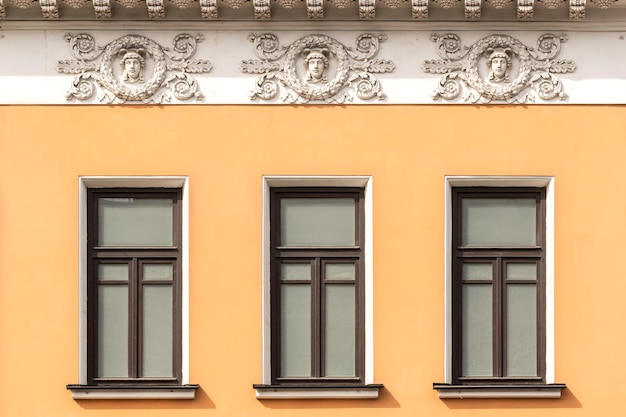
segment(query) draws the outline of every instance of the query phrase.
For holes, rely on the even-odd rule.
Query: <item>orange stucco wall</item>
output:
[[[622,106],[385,106],[152,106],[0,106],[0,417],[139,416],[336,416],[340,417],[395,416],[589,416],[618,417],[626,415],[626,323],[624,255],[626,223],[626,108]],[[261,382],[261,177],[265,174],[373,175],[375,381],[386,385],[378,400],[256,401],[252,384]],[[556,380],[569,386],[560,400],[439,400],[431,383],[443,381],[443,320],[444,175],[551,175],[556,177],[555,316]],[[190,382],[202,385],[194,401],[74,400],[64,385],[78,382],[78,177],[82,175],[188,175],[190,184]]]

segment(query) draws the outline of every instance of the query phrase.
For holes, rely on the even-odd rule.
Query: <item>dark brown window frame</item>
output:
[[[360,188],[346,187],[308,187],[288,188],[270,188],[270,222],[271,228],[270,237],[271,259],[270,284],[271,294],[271,380],[273,385],[338,386],[363,385],[365,380],[365,332],[364,233],[364,190]],[[324,306],[322,286],[324,285],[321,266],[327,261],[356,260],[355,298],[355,316],[356,320],[355,333],[355,377],[323,377],[324,354],[323,349],[324,324],[322,319]],[[313,264],[312,282],[312,300],[311,377],[281,377],[280,326],[280,288],[279,265],[284,259],[298,261],[308,260]],[[308,247],[280,246],[280,202],[281,198],[353,198],[355,202],[355,246],[314,246]]]
[[[181,385],[182,381],[182,263],[182,190],[178,188],[89,188],[87,196],[87,310],[87,384],[92,385],[102,385],[135,386],[139,384],[152,386]],[[98,246],[98,209],[97,200],[101,197],[166,198],[171,198],[173,202],[173,238],[171,246]],[[129,274],[129,376],[125,378],[109,378],[98,377],[97,363],[98,329],[98,286],[96,269],[99,263],[127,263],[131,266]],[[154,285],[169,285],[161,282],[139,282],[140,267],[145,261],[173,263],[174,271],[172,286],[173,298],[173,318],[172,377],[141,377],[141,316],[141,286],[145,284]]]
[[[546,368],[545,360],[546,356],[546,264],[546,189],[531,187],[454,187],[452,191],[452,251],[453,255],[452,280],[452,384],[464,385],[517,384],[545,384]],[[506,351],[506,332],[503,319],[506,313],[506,302],[503,272],[506,262],[527,260],[538,262],[537,289],[537,372],[535,377],[505,377]],[[494,330],[493,345],[493,377],[466,377],[462,375],[462,327],[462,290],[461,263],[466,260],[491,262],[494,266],[493,315]],[[536,198],[536,231],[537,241],[535,246],[521,247],[465,247],[461,245],[462,237],[461,201],[465,198]]]

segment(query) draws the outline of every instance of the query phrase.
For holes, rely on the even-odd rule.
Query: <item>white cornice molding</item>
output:
[[[211,16],[204,18],[214,20],[182,21],[115,21],[111,20],[73,21],[20,21],[0,20],[0,32],[5,31],[65,30],[78,31],[180,31],[182,26],[187,31],[244,31],[248,32],[259,31],[313,31],[317,32],[328,31],[348,32],[353,31],[383,31],[388,32],[415,31],[417,24],[413,21],[368,20],[352,21],[271,21],[215,21],[215,0],[200,0]],[[623,17],[604,21],[528,21],[524,22],[514,21],[419,21],[419,31],[444,31],[452,30],[456,32],[469,31],[494,32],[538,32],[542,31],[561,32],[626,32],[626,12]],[[97,0],[99,4],[105,4],[108,0]]]

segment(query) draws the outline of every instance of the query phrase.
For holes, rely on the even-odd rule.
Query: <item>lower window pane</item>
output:
[[[98,289],[98,343],[97,350],[98,356],[97,377],[128,377],[128,287],[124,285],[100,285]]]
[[[143,285],[143,340],[142,353],[143,357],[142,372],[142,377],[173,377],[173,312],[172,287],[168,285]]]
[[[462,376],[493,376],[493,371],[492,294],[492,284],[464,284],[462,294],[462,372]]]
[[[537,345],[536,284],[507,284],[507,312],[506,317],[507,329],[506,370],[507,376],[537,376]]]
[[[280,320],[281,326],[281,377],[311,377],[311,289],[309,284],[281,284],[281,316]]]
[[[356,320],[355,313],[355,289],[353,284],[326,284],[325,289],[325,347],[324,356],[325,376],[335,377],[355,376],[355,365],[356,353],[355,348]]]

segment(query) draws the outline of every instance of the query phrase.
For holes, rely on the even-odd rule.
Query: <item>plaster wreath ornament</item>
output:
[[[272,100],[278,95],[281,85],[286,91],[281,100],[288,103],[307,103],[311,101],[321,101],[329,103],[343,103],[353,101],[354,95],[363,100],[379,99],[384,100],[386,96],[382,91],[379,81],[373,74],[393,72],[395,66],[392,61],[375,58],[379,50],[379,43],[387,39],[385,35],[363,34],[357,37],[355,48],[346,47],[335,39],[326,35],[316,34],[304,36],[286,47],[281,46],[276,35],[267,33],[262,35],[250,34],[249,39],[254,45],[254,52],[259,59],[245,60],[241,62],[241,72],[251,74],[261,74],[251,95],[251,99]]]
[[[474,103],[488,103],[494,101],[501,101],[509,103],[527,103],[535,101],[536,96],[545,101],[557,99],[563,100],[567,98],[560,80],[555,74],[573,73],[577,66],[572,60],[557,59],[562,43],[567,40],[566,35],[544,34],[539,37],[535,48],[528,47],[517,39],[507,35],[498,34],[485,37],[469,47],[463,47],[460,38],[456,34],[448,33],[443,35],[435,34],[430,37],[437,44],[437,53],[441,59],[428,60],[423,63],[422,68],[425,73],[444,74],[433,94],[433,99],[455,100],[465,89],[464,101]]]
[[[92,98],[96,91],[100,92],[98,98],[100,102],[109,103],[137,102],[148,103],[157,103],[170,102],[173,97],[180,101],[192,99],[200,100],[204,97],[199,90],[197,82],[191,74],[208,73],[212,67],[209,61],[190,58],[195,54],[197,43],[203,40],[203,35],[178,34],[173,41],[173,47],[166,49],[148,37],[133,34],[120,37],[103,47],[98,47],[93,36],[86,33],[75,34],[67,34],[66,39],[70,45],[70,51],[76,60],[59,60],[56,69],[59,73],[76,75],[66,96],[68,100],[87,100]]]

